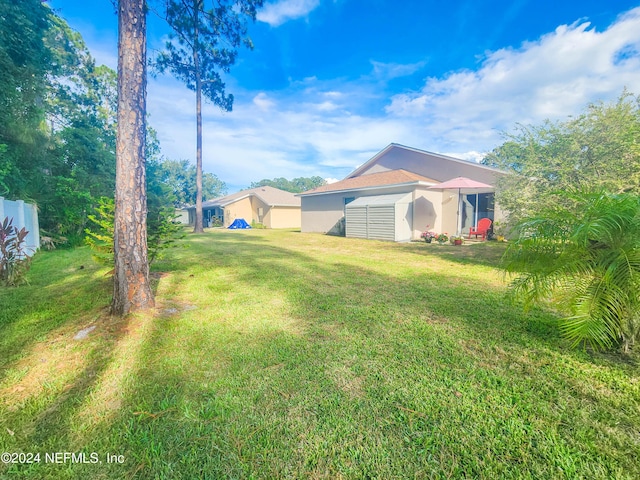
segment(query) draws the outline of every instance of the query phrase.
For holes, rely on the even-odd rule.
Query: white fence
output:
[[[20,229],[24,227],[29,232],[24,242],[29,254],[33,254],[40,246],[40,239],[38,217],[37,209],[35,205],[27,203],[21,200],[15,201],[6,200],[0,196],[0,222],[4,221],[4,217],[13,218],[12,224]]]

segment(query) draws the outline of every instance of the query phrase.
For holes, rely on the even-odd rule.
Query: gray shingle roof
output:
[[[223,207],[247,197],[252,196],[258,197],[261,201],[270,206],[300,207],[301,203],[300,198],[291,193],[269,186],[264,186],[246,190],[203,202],[203,207]],[[192,206],[191,208],[196,208]]]

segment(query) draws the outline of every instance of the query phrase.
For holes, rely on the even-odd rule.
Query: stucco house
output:
[[[439,233],[466,233],[481,218],[500,219],[502,215],[495,204],[494,197],[496,180],[503,173],[495,169],[472,162],[396,144],[391,144],[385,148],[341,181],[300,194],[302,214],[302,231],[334,234],[354,237],[398,241],[419,240],[421,232],[428,228]],[[478,189],[438,189],[437,185],[457,177],[464,177],[487,184],[491,187]]]
[[[270,186],[264,186],[239,192],[203,202],[203,218],[204,226],[210,226],[218,223],[227,228],[236,218],[241,218],[250,223],[255,222],[263,224],[266,228],[301,228],[301,200],[293,194]],[[189,224],[195,224],[195,205],[187,208],[189,215]]]

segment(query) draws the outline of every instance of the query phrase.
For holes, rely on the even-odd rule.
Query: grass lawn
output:
[[[640,479],[640,370],[636,359],[571,350],[558,333],[553,313],[537,309],[527,313],[507,300],[503,275],[495,268],[503,247],[498,244],[450,246],[387,243],[272,230],[218,231],[188,236],[186,248],[172,250],[152,267],[157,308],[118,320],[107,315],[112,285],[106,269],[95,264],[87,248],[38,254],[29,273],[29,286],[0,290],[0,452],[40,454],[39,463],[0,464],[0,478],[70,479],[373,478],[531,478]],[[73,339],[80,331],[95,326],[84,339]],[[68,458],[61,451],[86,455]]]

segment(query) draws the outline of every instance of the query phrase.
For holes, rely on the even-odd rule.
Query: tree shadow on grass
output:
[[[128,430],[126,445],[136,459],[142,479],[173,475],[177,478],[219,477],[308,476],[318,469],[326,475],[364,475],[367,468],[393,476],[411,475],[425,458],[401,440],[416,433],[403,422],[420,422],[419,398],[410,393],[414,383],[429,382],[422,369],[434,376],[435,386],[446,390],[434,399],[445,402],[447,388],[476,390],[492,392],[492,382],[501,383],[518,378],[519,385],[509,390],[515,397],[545,393],[550,406],[556,398],[554,388],[563,389],[564,373],[546,372],[545,367],[561,358],[578,364],[586,359],[567,350],[552,326],[552,317],[539,311],[523,322],[520,308],[503,302],[504,289],[479,279],[461,281],[455,274],[439,276],[385,273],[380,269],[362,267],[347,256],[317,255],[245,236],[241,241],[221,236],[206,249],[181,258],[176,274],[201,270],[201,277],[167,276],[163,292],[174,292],[185,282],[195,282],[203,293],[197,300],[198,309],[158,319],[152,337],[143,345],[135,387],[131,390],[117,428]],[[329,450],[340,444],[343,450],[349,447],[345,431],[364,438],[380,435],[373,454],[355,446],[361,461],[359,467]],[[255,305],[250,292],[271,291],[275,298],[284,298],[295,325],[278,324],[281,311],[275,311],[270,325],[268,306]],[[207,281],[217,291],[219,278],[204,275],[208,267],[224,271],[230,288],[220,296],[207,296]],[[224,313],[230,304],[244,305],[252,327],[243,326],[239,317],[226,319]],[[386,429],[365,417],[375,411],[375,418],[391,419]],[[402,388],[388,380],[393,374],[403,377]],[[149,438],[155,447],[148,452],[140,446]],[[288,466],[268,459],[279,456],[287,458]],[[505,428],[512,419],[494,419]],[[386,458],[385,465],[377,464],[377,454]],[[295,439],[306,438],[303,449]],[[339,405],[341,415],[335,416],[335,405]],[[412,421],[407,411],[419,416]],[[179,301],[168,294],[166,301]],[[354,423],[348,428],[341,421]]]
[[[469,382],[502,382],[519,378],[530,392],[545,391],[552,401],[554,388],[563,389],[564,373],[545,372],[546,365],[560,358],[578,364],[585,358],[567,350],[552,325],[554,318],[538,310],[524,319],[521,309],[504,301],[504,289],[480,277],[462,278],[454,273],[430,274],[428,255],[415,267],[412,260],[400,270],[384,269],[384,262],[401,262],[405,246],[385,245],[371,252],[369,243],[329,241],[302,247],[276,243],[265,236],[217,233],[203,239],[198,248],[179,250],[157,268],[168,273],[160,279],[158,305],[184,305],[182,290],[198,292],[191,308],[176,308],[171,314],[156,312],[131,364],[129,381],[123,388],[122,404],[93,431],[80,436],[82,446],[102,450],[119,444],[127,458],[127,465],[103,467],[112,473],[142,478],[291,477],[316,476],[365,476],[367,470],[398,477],[412,476],[427,457],[405,441],[422,417],[414,418],[426,389],[413,394],[414,384],[429,382],[428,374],[445,393],[434,396],[436,402],[450,401],[446,390],[477,387]],[[95,355],[71,389],[74,395],[54,400],[52,410],[37,418],[35,431],[25,440],[50,449],[74,440],[75,417],[81,405],[93,395],[96,380],[113,360],[113,354]],[[377,443],[371,450],[353,447],[362,460],[357,464],[330,449],[349,449],[351,437],[374,437]],[[68,472],[68,479],[99,471],[80,464]],[[119,333],[107,347],[110,352],[126,339]]]
[[[41,354],[46,355],[46,349],[53,349],[46,361],[56,364],[39,374],[37,369],[46,367],[36,363],[31,365],[29,375],[33,375],[32,385],[27,384],[25,390],[19,390],[4,401],[2,416],[4,426],[13,432],[10,437],[3,434],[2,444],[7,451],[41,452],[43,460],[38,464],[17,464],[5,466],[5,474],[33,478],[43,477],[70,478],[69,464],[75,463],[67,459],[62,466],[45,460],[44,453],[63,452],[85,452],[87,462],[91,451],[86,448],[82,440],[84,434],[91,431],[95,421],[90,414],[80,414],[95,398],[96,386],[103,381],[103,377],[114,361],[113,354],[132,326],[132,317],[117,318],[106,315],[96,321],[96,327],[84,340],[77,340],[68,335],[46,343]]]
[[[0,300],[4,303],[0,318],[0,382],[4,379],[11,364],[29,354],[33,346],[41,342],[54,342],[62,336],[71,338],[79,330],[99,320],[104,315],[104,306],[110,295],[110,286],[102,268],[94,264],[88,255],[74,257],[75,263],[67,263],[68,252],[47,252],[34,262],[33,275],[31,283],[9,291],[0,292],[2,296]]]
[[[519,328],[523,314],[519,307],[505,301],[505,289],[496,287],[480,278],[461,280],[458,275],[438,273],[436,279],[428,269],[429,252],[424,253],[423,245],[401,245],[377,241],[375,246],[378,251],[401,255],[408,253],[419,255],[426,268],[417,269],[414,276],[410,274],[399,277],[359,266],[357,262],[349,263],[308,253],[274,245],[263,238],[251,236],[217,236],[209,245],[211,251],[182,256],[179,262],[173,262],[177,271],[220,269],[233,272],[231,281],[240,281],[247,289],[270,288],[287,296],[293,304],[298,306],[302,315],[306,316],[314,305],[333,305],[343,308],[339,300],[343,297],[361,305],[385,305],[388,310],[397,308],[400,313],[417,316],[427,313],[440,317],[457,317],[477,328],[486,328],[493,332],[508,326],[517,330],[513,337],[516,342],[523,335],[532,335],[538,340],[546,340],[547,328],[537,332]],[[453,271],[456,262],[472,263],[473,254],[458,255],[462,248],[451,246],[451,252],[442,253],[446,246],[435,254],[453,262]],[[482,258],[474,263],[490,266]]]
[[[489,242],[466,244],[460,246],[456,246],[446,243],[442,245],[436,244],[427,244],[424,242],[412,242],[408,244],[391,244],[388,248],[397,248],[402,251],[406,251],[423,255],[431,255],[445,259],[455,263],[473,265],[481,265],[495,268],[499,267],[503,255],[506,248],[506,243]]]

